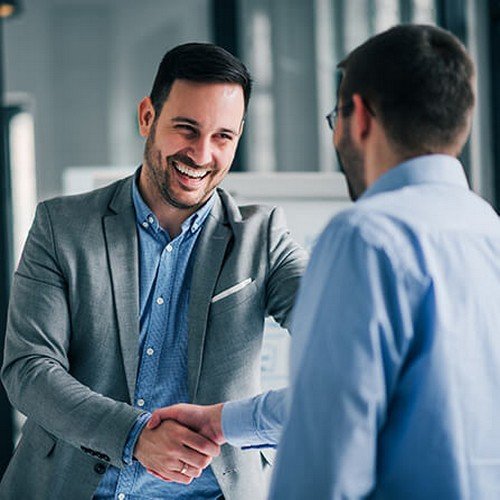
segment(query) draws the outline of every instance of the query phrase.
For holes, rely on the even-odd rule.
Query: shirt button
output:
[[[158,305],[160,305],[164,304],[164,299],[162,297],[158,297],[156,301]]]
[[[166,247],[167,252],[171,252],[173,250],[173,246],[170,244],[169,243]]]
[[[148,222],[144,221],[142,224],[142,225],[144,228],[148,228],[149,226]]]
[[[139,407],[143,407],[145,403],[145,401],[141,398],[142,399],[138,399],[137,404]]]
[[[117,498],[119,499],[117,500],[125,500],[126,496],[124,493],[120,493]]]
[[[148,348],[146,352],[148,356],[152,356],[154,353],[154,349],[150,347],[151,348]]]
[[[154,220],[153,216],[149,216],[148,218],[148,222],[151,224],[155,223],[154,222]]]

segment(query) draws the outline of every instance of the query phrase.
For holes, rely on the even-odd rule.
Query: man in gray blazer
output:
[[[27,416],[22,437],[0,486],[0,499],[221,498],[242,500],[265,498],[270,457],[257,450],[243,451],[215,443],[170,419],[153,430],[145,426],[152,410],[180,402],[210,404],[260,393],[260,360],[264,319],[269,314],[286,328],[299,280],[307,262],[305,252],[291,240],[280,209],[255,206],[238,207],[231,196],[218,187],[230,168],[242,130],[251,89],[251,79],[243,64],[224,50],[211,44],[184,44],[169,51],[162,60],[150,96],[143,99],[138,108],[140,134],[147,139],[143,163],[134,176],[84,195],[54,199],[39,204],[14,281],[9,311],[2,379],[13,405]]]

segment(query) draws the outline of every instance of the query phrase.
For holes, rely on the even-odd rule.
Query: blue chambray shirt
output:
[[[187,378],[188,310],[192,271],[197,240],[204,222],[211,210],[215,200],[213,195],[203,207],[182,223],[181,234],[172,240],[166,231],[160,226],[157,218],[142,199],[137,186],[138,170],[132,190],[139,239],[140,291],[140,305],[139,366],[135,392],[134,405],[147,412],[138,421],[131,431],[124,456],[131,464],[120,470],[114,467],[109,468],[95,493],[95,499],[155,499],[164,498],[187,499],[214,499],[221,495],[220,487],[210,467],[188,485],[165,482],[152,476],[136,461],[130,460],[135,441],[149,414],[158,408],[182,402],[189,402]]]

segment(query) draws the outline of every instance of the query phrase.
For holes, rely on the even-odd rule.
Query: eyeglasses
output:
[[[335,129],[337,118],[340,112],[344,112],[345,116],[347,116],[353,111],[354,107],[354,103],[351,99],[349,102],[344,105],[340,106],[336,105],[334,109],[327,115],[326,114],[326,119],[329,127],[333,132]],[[367,102],[363,98],[363,103],[370,114],[374,117],[376,116],[374,112]]]
[[[354,108],[354,104],[352,100],[351,101],[341,106],[336,105],[332,111],[327,115],[326,114],[326,119],[329,127],[332,131],[335,129],[337,117],[341,111],[344,111],[347,116]]]

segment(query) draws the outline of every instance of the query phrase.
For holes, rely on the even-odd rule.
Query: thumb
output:
[[[146,426],[146,428],[151,429],[153,429],[157,427],[161,422],[161,417],[155,412],[154,412],[151,417]]]
[[[174,408],[167,407],[165,408],[161,408],[154,411],[150,419],[147,424],[147,429],[153,429],[160,425],[163,420],[170,419],[175,419],[175,412]]]

